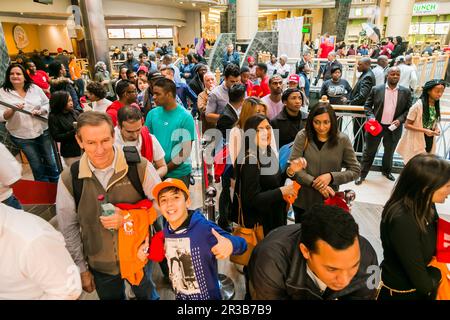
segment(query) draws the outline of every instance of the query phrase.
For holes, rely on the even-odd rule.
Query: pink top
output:
[[[386,85],[385,94],[384,106],[383,111],[381,122],[381,124],[388,125],[389,125],[393,122],[394,118],[394,116],[397,104],[398,94],[398,86],[393,89],[390,89],[388,85]]]
[[[277,103],[272,101],[270,98],[270,94],[265,96],[261,99],[268,107],[268,112],[267,110],[268,118],[271,120],[279,114],[283,108],[284,105],[283,104],[281,100]]]

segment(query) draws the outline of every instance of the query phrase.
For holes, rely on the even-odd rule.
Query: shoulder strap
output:
[[[132,163],[134,164],[128,164],[128,170],[127,175],[131,183],[137,192],[141,195],[142,199],[146,198],[142,185],[142,183],[139,177],[137,163]]]
[[[74,198],[76,211],[78,211],[78,206],[81,198],[83,187],[83,179],[78,179],[80,162],[79,160],[74,162],[70,168],[72,180],[73,198]],[[128,165],[128,169],[127,176],[135,190],[141,195],[142,199],[146,199],[145,193],[143,189],[141,180],[140,180],[138,171],[137,162],[133,159],[129,160],[127,157],[127,153],[125,151],[125,155]]]
[[[71,175],[72,179],[72,183],[73,199],[74,197],[76,211],[78,211],[78,207],[82,192],[83,188],[83,179],[78,179],[80,162],[79,160],[75,162],[74,162],[70,168]]]
[[[122,148],[128,165],[128,170],[127,175],[131,183],[135,189],[141,196],[143,199],[146,198],[142,185],[142,183],[139,177],[138,169],[138,165],[141,161],[137,148],[133,147],[129,147],[125,148]]]

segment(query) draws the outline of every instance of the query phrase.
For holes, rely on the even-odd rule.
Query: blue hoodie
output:
[[[189,225],[174,232],[166,222],[164,229],[165,243],[165,254],[169,268],[169,272],[173,287],[175,291],[177,300],[221,300],[222,298],[219,287],[218,270],[217,260],[211,250],[218,242],[210,230],[213,228],[221,235],[229,239],[233,245],[233,255],[245,253],[247,247],[247,243],[243,238],[234,236],[224,231],[214,223],[206,219],[201,212],[195,211],[192,215]]]

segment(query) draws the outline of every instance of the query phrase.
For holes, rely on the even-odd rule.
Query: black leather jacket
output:
[[[296,224],[276,228],[254,249],[249,264],[250,292],[254,300],[333,300],[339,299],[348,300],[375,299],[376,288],[369,288],[367,284],[369,278],[372,274],[367,273],[368,267],[373,265],[378,266],[376,254],[373,248],[367,240],[360,235],[360,243],[361,257],[359,270],[348,286],[339,292],[328,289],[321,295],[320,290],[308,275],[305,260],[299,249],[301,230],[301,224]]]

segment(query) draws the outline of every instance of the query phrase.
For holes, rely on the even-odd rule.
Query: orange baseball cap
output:
[[[174,187],[179,189],[183,191],[187,194],[188,198],[190,197],[190,193],[189,190],[184,183],[184,182],[178,179],[172,178],[167,178],[167,179],[162,182],[161,182],[154,187],[152,193],[154,197],[155,200],[158,201],[158,196],[161,190],[162,190],[169,187]]]

